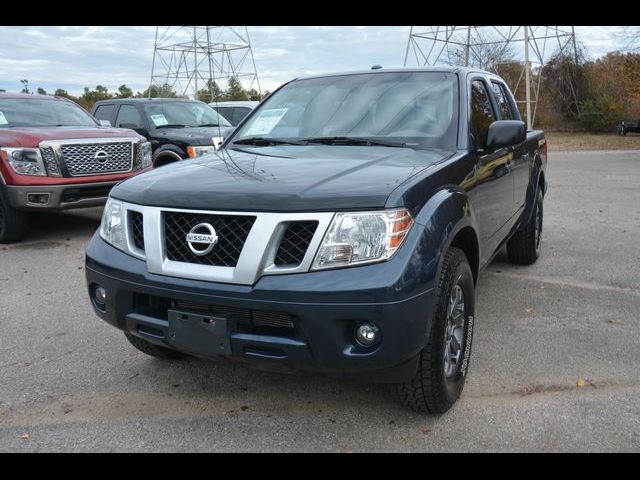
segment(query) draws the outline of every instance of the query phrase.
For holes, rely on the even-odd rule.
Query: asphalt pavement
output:
[[[129,345],[122,334],[93,315],[86,293],[83,266],[85,245],[98,226],[101,208],[40,217],[27,241],[0,247],[0,451],[390,451],[640,451],[640,152],[628,152],[554,152],[549,155],[542,256],[534,266],[520,267],[509,264],[503,251],[482,274],[478,287],[475,335],[469,376],[461,399],[447,414],[437,417],[421,416],[401,408],[389,386],[349,382],[320,376],[267,373],[229,362],[192,359],[175,363],[149,358]]]

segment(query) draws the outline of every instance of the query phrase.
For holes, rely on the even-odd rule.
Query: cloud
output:
[[[0,88],[15,92],[21,88],[20,79],[28,78],[32,88],[42,87],[51,92],[60,87],[78,95],[85,88],[101,84],[113,91],[123,82],[136,91],[143,91],[149,84],[155,32],[155,27],[148,26],[132,27],[67,26],[53,27],[6,26],[0,28],[2,41],[0,45]],[[292,26],[248,26],[255,55],[255,60],[263,90],[272,90],[281,84],[297,76],[327,72],[367,69],[376,63],[388,67],[402,66],[409,30],[408,26],[387,27],[383,26],[320,26],[316,27]],[[579,39],[585,43],[592,57],[597,57],[610,50],[623,48],[619,27],[576,27]]]

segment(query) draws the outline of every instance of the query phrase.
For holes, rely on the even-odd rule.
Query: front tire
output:
[[[143,353],[150,356],[167,360],[179,360],[188,357],[188,355],[172,349],[153,344],[143,339],[126,332],[125,331],[125,336],[130,343],[137,349]]]
[[[536,194],[534,210],[530,218],[523,228],[516,232],[507,243],[507,252],[509,260],[513,263],[524,265],[530,265],[536,262],[540,254],[543,223],[543,195],[540,187]]]
[[[24,212],[18,211],[9,204],[8,197],[1,184],[0,186],[0,244],[5,243],[12,243],[21,240],[26,234],[28,230],[28,223],[27,214]]]
[[[463,389],[470,359],[475,309],[475,296],[473,275],[466,256],[462,250],[452,247],[446,252],[438,284],[432,325],[425,346],[421,352],[415,377],[409,381],[396,386],[401,402],[410,409],[420,413],[441,414],[449,410],[459,397]]]

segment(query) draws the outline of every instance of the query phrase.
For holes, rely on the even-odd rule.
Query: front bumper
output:
[[[107,244],[96,234],[88,247],[86,261],[86,277],[90,296],[96,284],[105,287],[107,294],[106,308],[102,311],[93,306],[99,317],[116,327],[156,344],[175,348],[167,311],[170,307],[187,311],[208,306],[227,319],[230,349],[224,356],[266,369],[289,372],[310,371],[377,382],[402,382],[414,377],[418,359],[430,326],[433,297],[431,287],[413,295],[399,294],[393,279],[398,277],[389,266],[392,262],[337,270],[263,277],[253,286],[226,284],[177,278],[148,273],[145,262],[123,253]],[[374,323],[380,330],[381,340],[373,349],[366,349],[358,345],[353,336],[355,326],[362,321]],[[212,345],[210,354],[198,351],[198,356],[215,358],[219,356]],[[283,326],[283,319],[290,319],[291,325]]]
[[[112,188],[116,185],[117,181],[103,182],[76,184],[28,186],[18,185],[6,185],[10,204],[16,209],[36,211],[41,210],[60,210],[99,206],[104,205]]]

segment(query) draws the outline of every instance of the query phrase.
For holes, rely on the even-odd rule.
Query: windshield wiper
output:
[[[197,127],[216,127],[223,126],[224,128],[224,125],[222,125],[214,123],[209,123],[211,124],[205,124],[197,125]]]
[[[243,145],[266,146],[277,145],[281,144],[296,145],[302,145],[306,143],[292,140],[288,140],[276,138],[260,137],[249,137],[249,138],[233,141],[233,145]]]
[[[330,145],[349,145],[372,146],[402,147],[406,147],[407,143],[397,142],[392,142],[381,140],[362,137],[333,136],[335,137],[317,137],[300,139],[300,141],[306,143],[316,143]]]
[[[185,128],[186,126],[187,125],[179,124],[165,124],[157,126],[156,125],[156,129],[167,128]]]

